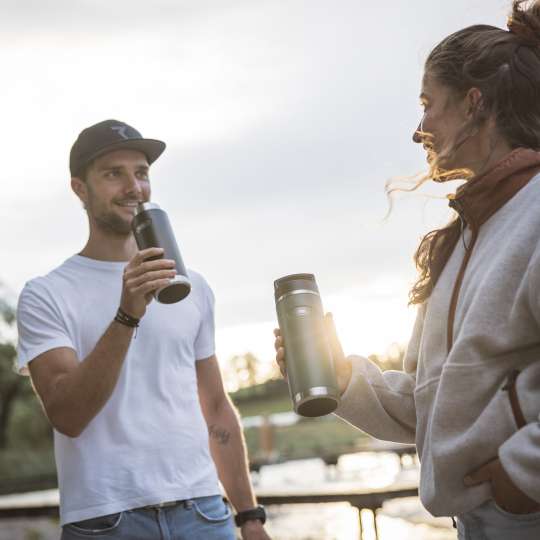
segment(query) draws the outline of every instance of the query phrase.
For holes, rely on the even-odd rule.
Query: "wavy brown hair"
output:
[[[468,123],[462,127],[456,140],[437,157],[430,148],[430,171],[418,179],[411,191],[430,178],[436,181],[467,177],[466,171],[445,171],[439,168],[441,158],[450,156],[490,117],[494,118],[497,131],[513,148],[523,147],[540,150],[540,0],[514,0],[508,22],[508,31],[488,25],[477,25],[466,28],[448,36],[431,51],[425,63],[425,72],[442,84],[449,88],[456,99],[464,98],[471,88],[478,88],[482,95],[482,102]],[[420,274],[409,293],[410,304],[419,304],[428,299],[461,233],[461,221],[456,217],[447,226],[430,232],[423,237],[413,259]],[[429,147],[430,134],[420,134]],[[397,188],[387,188],[388,195]]]

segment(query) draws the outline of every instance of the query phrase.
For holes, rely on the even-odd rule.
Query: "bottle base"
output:
[[[300,415],[306,417],[317,417],[324,416],[331,413],[339,406],[340,400],[338,391],[334,388],[330,387],[313,387],[304,392],[300,392],[294,395],[293,400],[295,412]]]
[[[170,280],[169,284],[155,291],[154,297],[159,303],[168,304],[175,303],[182,300],[188,296],[191,290],[191,284],[187,277],[182,275],[177,275]]]

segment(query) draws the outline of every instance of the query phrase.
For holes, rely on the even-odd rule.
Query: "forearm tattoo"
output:
[[[218,426],[214,424],[214,425],[209,426],[209,431],[210,437],[216,439],[219,444],[225,445],[229,442],[230,436],[230,432],[225,429]]]

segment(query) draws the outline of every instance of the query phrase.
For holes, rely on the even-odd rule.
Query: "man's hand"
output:
[[[142,318],[145,314],[147,305],[152,301],[153,296],[153,292],[167,285],[171,279],[176,275],[175,266],[175,261],[167,259],[147,260],[149,258],[162,256],[164,251],[162,248],[149,248],[139,252],[132,258],[124,269],[122,294],[120,304],[121,309],[127,314],[138,319]]]
[[[324,319],[325,330],[332,356],[336,369],[337,380],[340,394],[344,393],[350,381],[352,369],[350,362],[345,356],[337,334],[332,314],[327,312]],[[275,340],[274,345],[276,352],[276,361],[279,367],[281,373],[285,379],[287,379],[285,349],[285,344],[279,328],[275,328],[274,331]]]
[[[530,498],[515,485],[504,469],[499,459],[497,457],[464,478],[464,484],[469,487],[487,482],[491,482],[491,488],[494,500],[498,506],[509,513],[518,514],[529,514],[540,510],[540,503]]]
[[[242,540],[271,540],[270,536],[265,531],[262,523],[258,520],[248,520],[241,528]]]

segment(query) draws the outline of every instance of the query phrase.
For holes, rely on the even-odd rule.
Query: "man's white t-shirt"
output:
[[[116,387],[107,403],[78,438],[70,438],[54,430],[55,453],[60,491],[60,517],[63,524],[166,501],[220,494],[216,470],[209,450],[208,429],[199,404],[195,362],[214,355],[214,338],[213,293],[203,277],[197,273],[188,271],[193,290],[183,301],[168,305],[151,302],[129,347]],[[120,301],[124,262],[106,262],[75,255],[47,275],[29,281],[20,295],[17,314],[19,335],[18,360],[21,372],[27,371],[27,364],[39,355],[54,348],[67,347],[74,349],[80,362],[87,357],[114,318]]]

